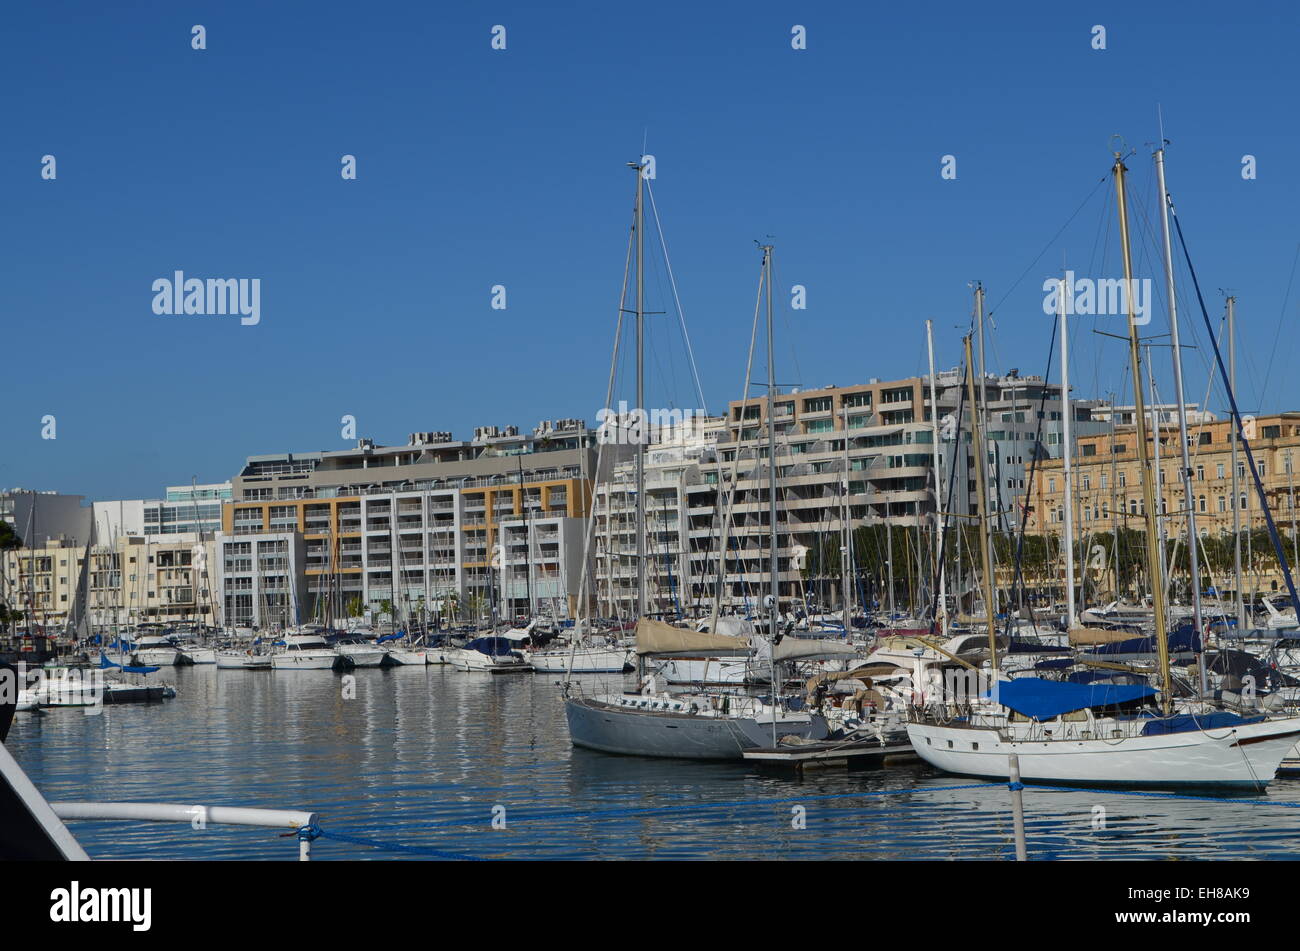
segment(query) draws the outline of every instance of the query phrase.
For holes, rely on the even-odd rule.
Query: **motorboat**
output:
[[[271,655],[273,670],[332,670],[340,659],[340,655],[330,647],[323,636],[313,633],[287,634],[280,643],[280,649]]]

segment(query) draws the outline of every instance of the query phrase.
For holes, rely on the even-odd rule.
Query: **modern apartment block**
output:
[[[223,510],[220,567],[244,555],[231,549],[249,536],[285,542],[293,551],[300,540],[301,588],[290,582],[291,619],[338,618],[354,613],[357,602],[374,619],[393,607],[400,613],[445,610],[481,615],[493,606],[502,617],[543,609],[569,616],[578,589],[582,531],[597,463],[596,434],[578,419],[543,423],[525,435],[514,428],[481,427],[470,441],[456,441],[446,432],[413,433],[406,446],[384,447],[362,439],[354,450],[251,457],[232,483],[234,498]],[[246,570],[221,577],[222,599],[231,617],[268,618],[273,625],[284,611],[268,612],[248,595],[259,583]]]
[[[809,592],[805,576],[809,555],[840,539],[845,527],[887,523],[898,530],[928,531],[935,510],[936,483],[943,497],[956,459],[953,509],[962,514],[976,511],[976,486],[967,403],[960,419],[961,443],[954,441],[964,389],[961,373],[950,371],[936,375],[937,411],[932,404],[928,377],[785,393],[774,398],[773,414],[777,448],[779,589],[783,599],[806,597],[837,604],[842,596],[834,584]],[[651,447],[646,456],[646,577],[651,611],[700,610],[712,604],[718,589],[718,539],[724,519],[729,526],[721,601],[726,607],[755,607],[767,591],[769,548],[768,400],[760,396],[730,403],[726,418],[706,426],[691,440]],[[1009,520],[1032,461],[1060,455],[1063,405],[1059,386],[1013,374],[984,380],[990,510]],[[597,599],[606,611],[631,614],[636,602],[635,498],[631,464],[623,464],[610,482],[596,487],[594,544]],[[1110,426],[1092,419],[1093,403],[1074,402],[1075,430],[1096,431]],[[935,480],[932,416],[937,412],[941,431],[941,479]]]
[[[173,622],[191,620],[214,623],[211,561],[214,549],[211,538],[200,548],[197,535],[180,535],[159,539],[128,535],[90,548],[90,573],[83,583],[87,545],[65,538],[37,548],[25,548],[6,552],[0,568],[6,602],[24,612],[26,620],[46,629],[61,629],[85,619],[94,632],[109,632],[144,621]]]
[[[161,536],[200,532],[212,537],[221,527],[221,505],[232,498],[232,485],[226,482],[214,484],[167,486],[163,499],[106,501],[94,503],[96,541],[108,541],[119,537],[134,535]]]
[[[51,491],[39,491],[15,488],[0,492],[0,520],[8,523],[27,547],[43,547],[52,540],[64,539],[84,544],[88,537],[93,513],[82,495],[66,495]]]

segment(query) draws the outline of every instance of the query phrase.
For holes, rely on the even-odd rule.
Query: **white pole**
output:
[[[1062,396],[1063,407],[1062,418],[1064,499],[1064,518],[1067,601],[1066,627],[1071,629],[1077,625],[1075,590],[1073,535],[1072,444],[1071,419],[1073,413],[1069,388],[1068,312],[1066,304],[1067,283],[1063,278],[1059,285],[1058,306],[1061,340]]]

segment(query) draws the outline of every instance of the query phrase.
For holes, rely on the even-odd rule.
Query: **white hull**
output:
[[[173,648],[150,648],[137,651],[134,655],[135,666],[176,666],[180,652]]]
[[[1009,754],[1017,754],[1022,779],[1028,782],[1128,786],[1235,786],[1257,788],[1267,784],[1275,775],[1284,756],[1295,747],[1300,731],[1300,720],[1290,719],[1168,734],[1106,738],[1076,736],[1045,740],[1005,740],[1000,729],[908,723],[908,735],[915,751],[926,762],[949,773],[997,779],[1009,779]]]
[[[675,658],[662,662],[659,668],[667,683],[675,685],[705,684],[710,685],[739,685],[747,683],[770,683],[770,670],[759,670],[760,662],[745,659],[689,658]]]
[[[216,657],[215,662],[218,669],[245,669],[270,670],[273,666],[271,656],[245,653],[241,652],[219,652]]]
[[[423,666],[429,663],[427,651],[423,648],[416,649],[392,648],[388,655],[393,662],[399,665],[410,666]]]
[[[343,645],[336,648],[338,655],[351,662],[357,668],[370,668],[383,666],[385,659],[389,654],[388,650],[378,647],[363,645]]]
[[[574,650],[559,649],[524,653],[535,672],[550,673],[566,673],[572,661],[572,673],[617,673],[630,669],[634,664],[634,653],[632,649],[591,647]]]
[[[215,664],[217,659],[217,653],[215,649],[207,648],[196,648],[192,649],[186,648],[182,652],[193,664],[200,665]]]
[[[508,673],[532,671],[531,665],[516,656],[500,657],[490,656],[474,650],[460,649],[445,651],[443,657],[457,670],[471,672]]]
[[[331,670],[339,656],[332,651],[323,649],[310,649],[298,651],[287,651],[272,655],[272,665],[275,670]]]

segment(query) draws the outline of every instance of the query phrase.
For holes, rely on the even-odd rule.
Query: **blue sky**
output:
[[[777,248],[779,378],[808,387],[924,371],[924,319],[935,319],[940,365],[956,365],[975,278],[989,289],[991,368],[1042,372],[1052,322],[1042,314],[1042,281],[1066,264],[1082,275],[1120,277],[1109,172],[1113,134],[1127,142],[1136,232],[1154,212],[1150,148],[1163,107],[1169,179],[1215,321],[1227,287],[1239,296],[1242,406],[1263,412],[1300,407],[1293,341],[1300,287],[1287,292],[1299,240],[1293,13],[1242,4],[955,4],[589,3],[45,3],[10,7],[0,43],[5,132],[0,143],[4,299],[0,482],[107,498],[157,496],[165,484],[228,479],[249,453],[342,448],[339,417],[354,414],[360,435],[393,444],[414,430],[448,429],[465,438],[474,426],[596,414],[603,401],[634,181],[624,164],[645,150],[657,158],[656,196],[709,408],[739,397],[759,262],[753,239],[771,235]],[[151,282],[180,268],[189,276],[261,278],[262,323],[246,328],[234,318],[156,317]],[[1076,320],[1072,378],[1084,397],[1125,386],[1124,346],[1091,333],[1123,322]],[[674,317],[654,319],[650,405],[695,405]],[[1189,399],[1205,396],[1204,348],[1188,357]],[[1160,282],[1150,235],[1138,234],[1138,273]],[[652,310],[669,305],[657,255],[647,290]],[[793,283],[807,287],[807,310],[791,312],[786,294]],[[358,180],[340,179],[341,155],[357,156]],[[506,285],[508,309],[490,309],[490,287]],[[190,49],[191,25],[206,26],[207,50]],[[490,49],[492,25],[507,27],[507,50]],[[792,25],[807,27],[807,50],[791,50]],[[940,178],[941,155],[956,156],[957,179]],[[41,440],[41,417],[57,417],[57,440]],[[57,180],[40,179],[44,154],[57,157]],[[1244,154],[1257,156],[1258,179],[1242,180]],[[1092,25],[1106,26],[1106,50],[1091,48]],[[1167,351],[1156,356],[1159,386],[1169,379]],[[1166,332],[1162,303],[1148,332]]]

